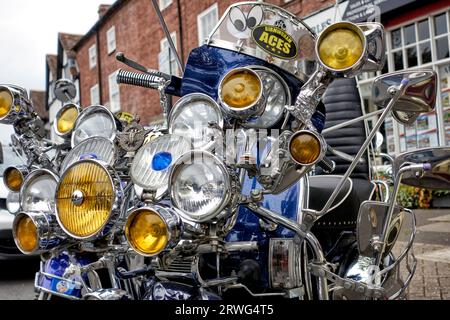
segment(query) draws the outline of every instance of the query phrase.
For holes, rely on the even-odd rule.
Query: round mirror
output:
[[[54,92],[56,99],[64,103],[71,101],[76,97],[77,92],[76,87],[72,81],[65,79],[61,79],[57,81],[56,81],[55,85]]]

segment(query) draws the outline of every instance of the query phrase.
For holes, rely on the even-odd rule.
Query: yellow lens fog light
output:
[[[56,124],[55,130],[58,135],[64,136],[72,132],[79,114],[79,107],[73,104],[68,104],[61,109],[58,113],[56,117],[57,121],[55,122]]]
[[[24,177],[27,173],[25,168],[12,167],[8,167],[4,172],[3,176],[3,180],[6,187],[13,192],[19,192],[24,181]]]
[[[74,164],[68,168],[62,176],[56,191],[56,213],[59,224],[67,234],[77,239],[87,240],[105,235],[116,221],[119,206],[123,192],[121,188],[119,178],[115,175],[114,171],[107,166],[93,160],[85,160]]]
[[[242,118],[247,118],[251,116],[259,114],[264,111],[265,101],[262,89],[263,87],[262,80],[256,72],[247,68],[238,68],[231,71],[224,77],[219,86],[219,96],[221,104],[227,113]]]
[[[6,117],[9,113],[13,105],[14,100],[10,90],[4,87],[0,87],[0,119]]]
[[[323,31],[318,40],[317,45],[317,53],[322,64],[333,71],[344,71],[356,67],[361,63],[366,62],[361,58],[364,56],[366,48],[366,39],[361,29],[357,26],[348,22],[340,22],[330,26]]]
[[[301,165],[312,165],[318,162],[323,156],[325,152],[323,140],[321,139],[319,135],[311,131],[304,130],[295,133],[291,138],[289,145],[289,148],[292,159],[297,163]]]
[[[21,214],[16,216],[13,227],[13,233],[16,244],[21,251],[26,254],[32,253],[38,246],[39,239],[38,234],[37,228],[35,224],[31,218],[25,214]]]
[[[158,254],[165,250],[172,248],[177,245],[180,239],[182,231],[182,224],[179,216],[170,209],[159,207],[150,208],[141,208],[134,211],[129,215],[126,225],[125,232],[128,243],[135,251],[144,256],[153,256]]]

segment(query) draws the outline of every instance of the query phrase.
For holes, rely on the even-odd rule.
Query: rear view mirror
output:
[[[433,111],[436,103],[437,81],[437,76],[435,72],[431,70],[419,70],[417,71],[409,71],[386,74],[376,78],[373,85],[372,98],[375,104],[382,108],[386,107],[392,97],[390,88],[400,86],[404,80],[408,80],[403,94],[393,107],[393,115],[396,120],[404,124],[410,124],[414,122],[421,113]]]
[[[429,148],[411,152],[403,153],[396,158],[394,166],[397,173],[401,167],[406,164],[429,164],[431,169],[423,173],[423,175],[417,176],[415,172],[411,171],[408,171],[403,174],[402,183],[411,186],[422,188],[442,190],[443,189],[450,189],[450,147],[440,147],[436,148]]]
[[[69,80],[63,79],[59,79],[55,84],[54,93],[57,99],[62,102],[66,103],[75,99],[77,91],[75,85]]]

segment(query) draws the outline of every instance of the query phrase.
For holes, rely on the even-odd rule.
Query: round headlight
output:
[[[67,104],[61,108],[58,112],[54,123],[54,127],[56,134],[60,136],[65,137],[71,134],[75,125],[77,119],[80,112],[80,108],[74,104]]]
[[[301,165],[312,165],[316,163],[322,159],[325,152],[325,145],[322,138],[317,134],[311,131],[303,130],[297,132],[292,136],[289,144],[289,148],[292,159],[297,163]]]
[[[20,210],[20,194],[16,192],[9,192],[6,201],[6,206],[8,211],[12,214],[17,214]]]
[[[285,113],[284,111],[285,106],[290,103],[291,99],[290,92],[286,83],[280,76],[271,70],[263,67],[252,67],[251,69],[256,71],[262,80],[264,93],[266,97],[266,101],[264,113],[259,117],[252,119],[242,124],[246,127],[253,128],[270,128],[277,124],[283,117]]]
[[[85,160],[92,159],[101,161],[110,165],[114,164],[116,151],[115,146],[113,142],[106,138],[100,137],[93,137],[88,139],[87,139],[76,146],[67,154],[62,163],[60,168],[60,172],[64,173],[67,168],[74,163],[80,160]]]
[[[361,29],[353,23],[347,22],[338,22],[326,28],[321,34],[317,42],[317,51],[320,62],[326,67],[332,71],[342,72],[357,67],[361,62],[362,64],[366,49],[366,39]]]
[[[216,102],[207,95],[194,93],[187,95],[180,99],[171,111],[169,118],[169,133],[185,137],[191,140],[194,149],[210,150],[213,148],[216,136],[222,134],[220,129],[223,128],[223,118],[220,108]]]
[[[242,119],[246,119],[252,116],[259,115],[264,111],[265,103],[265,96],[263,93],[263,87],[262,80],[256,72],[248,68],[237,68],[226,74],[219,86],[219,94],[220,103],[225,112],[231,116]]]
[[[28,169],[25,167],[9,167],[7,168],[6,168],[3,174],[3,180],[6,187],[13,192],[19,192],[24,182],[25,178],[25,177],[28,173]]]
[[[56,191],[56,213],[59,224],[67,234],[77,239],[89,239],[106,234],[110,230],[108,227],[113,224],[116,217],[122,191],[118,177],[114,176],[112,170],[93,160],[84,160],[76,163],[69,167],[61,178]]]
[[[20,251],[26,254],[34,252],[38,246],[39,239],[38,235],[38,231],[36,226],[33,220],[28,215],[24,214],[20,214],[14,219],[13,229],[13,233],[16,244]]]
[[[153,208],[141,208],[134,211],[129,215],[126,225],[125,231],[128,242],[133,249],[140,254],[146,256],[154,256],[165,250],[170,249],[176,246],[180,239],[182,231],[182,223],[178,215],[169,208],[155,207]]]
[[[182,156],[174,165],[171,172],[169,189],[174,207],[179,210],[179,214],[184,218],[193,222],[205,222],[214,218],[220,214],[232,201],[236,192],[236,186],[224,164],[209,152],[193,151]]]
[[[78,118],[75,125],[75,128],[72,134],[72,147],[74,147],[83,141],[89,138],[94,137],[103,137],[108,139],[112,141],[115,139],[116,133],[117,128],[115,119],[113,114],[109,110],[102,106],[91,106],[83,111]]]
[[[32,172],[28,175],[21,189],[20,196],[21,209],[26,212],[54,212],[55,204],[55,193],[58,181],[58,177],[50,171],[45,169],[40,169]]]
[[[10,112],[14,102],[14,100],[13,96],[11,92],[8,88],[2,86],[1,88],[0,86],[0,120],[6,117]]]
[[[190,144],[184,137],[173,135],[163,135],[150,142],[141,148],[135,157],[131,167],[130,174],[133,181],[136,185],[148,191],[154,192],[155,199],[161,198],[168,191],[169,170],[178,158],[185,153],[191,150]]]

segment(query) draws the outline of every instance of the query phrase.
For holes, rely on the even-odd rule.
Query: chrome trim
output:
[[[121,181],[117,174],[112,167],[105,163],[94,160],[84,160],[82,161],[76,162],[67,168],[66,172],[61,177],[56,190],[55,203],[55,212],[58,223],[64,232],[71,237],[78,240],[88,241],[97,239],[102,237],[109,233],[111,229],[116,223],[120,216],[121,212],[122,199],[124,194]],[[112,206],[109,215],[99,230],[91,235],[83,237],[76,236],[66,229],[62,223],[59,216],[58,209],[57,198],[62,182],[70,169],[84,163],[92,163],[103,169],[108,176],[114,193],[112,201]]]
[[[81,109],[77,104],[72,103],[68,103],[63,106],[62,107],[57,113],[53,124],[53,128],[55,132],[58,136],[62,138],[66,138],[70,137],[75,128],[75,126],[77,119],[75,119],[72,130],[69,131],[65,133],[60,132],[58,129],[58,122],[62,114],[62,113],[71,108],[75,107],[78,113],[77,118],[79,117],[82,110]]]
[[[291,238],[270,238],[269,243],[268,266],[269,271],[269,275],[270,287],[276,289],[290,289],[297,288],[302,286],[302,282],[300,266],[300,248],[302,247],[295,244],[295,239]],[[283,283],[276,284],[274,280],[274,263],[277,258],[274,254],[274,249],[277,244],[288,245],[287,251],[288,257],[287,273]]]
[[[324,138],[318,133],[314,131],[310,130],[300,130],[294,133],[293,133],[289,140],[288,147],[289,153],[292,161],[302,166],[309,166],[309,167],[313,166],[319,162],[324,158],[327,151],[327,144]],[[292,155],[291,148],[292,143],[294,139],[298,136],[302,135],[303,134],[308,134],[313,136],[316,138],[320,145],[320,153],[316,160],[315,160],[311,163],[307,164],[298,162]]]
[[[59,178],[53,171],[46,169],[37,169],[28,174],[21,187],[20,192],[20,204],[21,208],[25,208],[24,201],[23,196],[22,196],[26,190],[29,186],[29,185],[33,183],[34,179],[38,178],[38,177],[43,175],[47,175],[51,178],[58,184],[59,182]],[[50,207],[50,203],[49,205],[49,209],[53,215],[55,211],[55,204],[53,201],[53,207]],[[52,199],[55,200],[55,198]]]
[[[131,300],[135,300],[126,291],[119,289],[101,289],[101,290],[93,292],[88,293],[82,297],[82,300],[89,300],[110,301]]]
[[[149,257],[153,257],[158,255],[162,252],[172,249],[178,244],[184,231],[183,224],[178,214],[170,208],[156,205],[152,205],[139,208],[131,211],[127,218],[125,229],[125,234],[127,241],[128,245],[137,253],[142,256]],[[141,213],[143,211],[148,211],[157,214],[164,222],[166,226],[166,230],[167,242],[164,248],[160,251],[154,254],[148,254],[137,249],[129,239],[129,229],[130,225],[137,214]]]
[[[266,98],[264,92],[264,86],[261,78],[257,72],[247,67],[240,67],[233,69],[223,76],[223,77],[220,81],[218,89],[218,94],[219,104],[224,112],[231,117],[240,119],[244,120],[249,118],[253,116],[260,116],[263,112],[265,108],[266,102]],[[260,84],[260,92],[257,99],[250,105],[244,108],[235,108],[228,105],[223,99],[222,93],[223,89],[224,82],[230,77],[237,73],[241,72],[246,72],[250,73],[258,79]]]
[[[12,100],[12,104],[9,109],[8,113],[0,119],[0,123],[5,124],[12,124],[18,120],[22,116],[26,115],[32,111],[31,102],[25,89],[16,86],[4,85],[0,85],[0,91],[4,91],[8,92]]]
[[[20,192],[21,189],[25,182],[27,175],[28,177],[29,172],[29,168],[26,166],[10,166],[5,169],[3,173],[3,178],[2,176],[4,186],[10,191],[13,192]],[[22,184],[19,189],[20,190],[13,190],[9,188],[6,178],[9,173],[9,171],[13,171],[11,170],[17,170],[21,174],[22,180]]]

